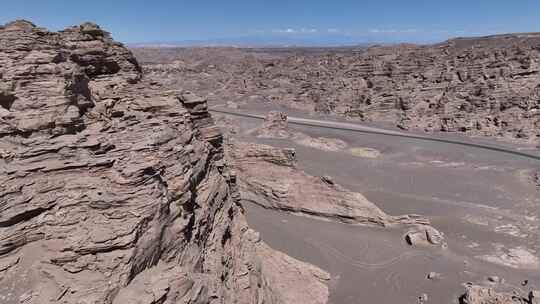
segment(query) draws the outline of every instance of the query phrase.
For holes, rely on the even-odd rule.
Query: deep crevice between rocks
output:
[[[18,214],[4,221],[0,221],[0,228],[3,228],[13,226],[21,222],[25,222],[30,220],[53,208],[55,205],[54,203],[53,205],[46,208],[41,207],[23,212],[23,213]]]
[[[0,90],[0,106],[5,109],[9,111],[12,107],[14,103],[17,98],[15,95],[8,92],[1,92]]]

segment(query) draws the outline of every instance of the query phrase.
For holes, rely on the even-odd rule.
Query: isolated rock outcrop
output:
[[[430,226],[424,225],[417,225],[407,232],[405,236],[405,239],[408,244],[412,246],[420,246],[433,245],[437,246],[446,247],[445,237],[443,233]]]
[[[282,149],[260,144],[243,143],[233,139],[228,139],[225,148],[228,162],[234,170],[239,188],[241,199],[265,208],[283,211],[290,213],[350,224],[369,225],[407,229],[404,240],[413,246],[433,246],[445,248],[446,244],[443,233],[431,226],[427,218],[416,215],[390,216],[385,213],[361,194],[356,192],[349,191],[337,184],[328,176],[318,177],[309,175],[296,167],[296,157],[294,149]]]
[[[389,222],[390,217],[385,214],[373,204],[360,194],[347,191],[336,185],[328,183],[328,179],[324,180],[319,177],[310,176],[298,169],[294,166],[295,158],[294,150],[288,149],[281,149],[263,145],[236,142],[227,146],[227,151],[229,155],[229,161],[236,171],[242,199],[254,202],[259,205],[301,214],[312,215],[349,223],[372,223],[380,225],[384,225]]]
[[[247,227],[239,200],[235,176],[223,161],[222,137],[207,111],[205,100],[186,92],[166,91],[142,79],[140,67],[130,52],[95,24],[88,23],[51,33],[26,21],[15,21],[0,28],[0,303],[142,303],[326,303],[328,296],[327,273],[271,249],[261,241],[257,233]]]
[[[290,130],[288,122],[288,117],[285,112],[275,111],[269,111],[265,117],[263,124],[258,128],[252,131],[254,135],[260,138],[287,139],[292,140],[298,144],[325,151],[340,151],[344,150],[348,147],[347,143],[342,140],[334,138],[317,137],[313,137],[298,131]]]
[[[286,113],[277,111],[270,111],[266,116],[264,122],[261,127],[257,129],[255,133],[258,137],[269,138],[288,138],[294,135],[288,130],[288,118]]]

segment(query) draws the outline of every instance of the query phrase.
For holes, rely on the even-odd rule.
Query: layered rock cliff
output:
[[[142,79],[140,66],[130,52],[96,25],[88,23],[58,32],[50,32],[25,21],[16,21],[0,27],[0,303],[326,303],[328,274],[317,268],[295,260],[266,246],[255,231],[248,228],[238,199],[235,178],[223,160],[222,138],[206,109],[205,101],[188,92],[164,91],[158,86]]]

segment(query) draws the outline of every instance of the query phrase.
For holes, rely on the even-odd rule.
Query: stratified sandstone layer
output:
[[[481,38],[455,39],[436,45],[426,46],[407,45],[350,49],[311,50],[307,49],[181,49],[135,49],[136,55],[149,64],[143,67],[155,77],[167,82],[182,81],[184,87],[214,95],[217,100],[225,100],[232,106],[254,103],[274,103],[298,109],[339,115],[363,120],[390,123],[405,129],[414,128],[429,131],[461,132],[471,135],[495,136],[525,143],[540,145],[540,33],[505,35]]]
[[[446,243],[443,234],[431,226],[427,218],[415,215],[391,216],[385,213],[361,194],[356,192],[349,191],[337,184],[328,176],[319,177],[308,175],[296,166],[295,149],[281,149],[259,144],[245,143],[229,139],[225,149],[228,162],[235,171],[241,199],[247,202],[253,203],[265,208],[349,224],[399,228],[407,230],[404,241],[413,246],[435,246],[446,248]]]
[[[56,33],[49,32],[26,21],[15,21],[0,28],[0,303],[93,303],[326,303],[328,290],[324,283],[330,277],[323,271],[272,250],[261,241],[257,233],[247,227],[238,199],[235,177],[223,162],[222,138],[206,109],[205,101],[190,93],[167,92],[142,80],[140,68],[132,54],[96,25],[88,23]]]

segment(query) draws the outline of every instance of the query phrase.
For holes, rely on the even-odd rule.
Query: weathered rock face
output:
[[[18,21],[6,25],[2,31],[0,66],[0,110],[2,120],[0,124],[0,135],[15,134],[28,136],[37,131],[44,131],[54,135],[79,132],[85,127],[81,118],[90,108],[95,107],[95,100],[102,99],[116,89],[129,83],[136,83],[140,78],[140,68],[131,53],[119,44],[114,42],[107,33],[90,23],[67,29],[60,33],[51,33],[39,28],[26,21]]]
[[[348,71],[369,82],[367,88],[358,90],[360,96],[365,96],[365,103],[350,104],[340,108],[337,102],[334,111],[346,114],[352,110],[357,109],[365,113],[368,117],[387,108],[388,114],[398,116],[398,125],[404,128],[420,128],[430,131],[464,132],[473,135],[501,136],[536,143],[540,141],[538,130],[540,122],[540,68],[538,64],[540,57],[540,34],[534,35],[516,35],[478,39],[455,39],[432,47],[395,48],[367,51],[375,59],[371,63],[364,57],[357,67]]]
[[[287,211],[300,214],[311,215],[348,223],[386,225],[391,222],[391,218],[360,194],[347,191],[338,186],[318,177],[310,176],[295,167],[294,150],[288,149],[284,150],[263,145],[235,142],[227,146],[229,161],[234,167],[237,172],[242,199],[250,201],[264,207]]]
[[[96,25],[88,23],[56,33],[49,32],[25,21],[17,21],[0,27],[0,303],[325,303],[329,293],[324,283],[329,277],[325,272],[272,250],[263,243],[255,232],[247,227],[238,199],[234,177],[224,164],[221,137],[206,109],[206,102],[190,93],[164,92],[141,79],[140,69],[132,54]]]
[[[173,83],[177,79],[194,79],[187,83],[187,88],[215,93],[216,98],[234,101],[238,104],[263,101],[276,103],[299,109],[335,114],[358,119],[388,122],[406,129],[417,128],[428,131],[463,132],[470,135],[496,136],[540,145],[540,34],[518,34],[473,39],[456,39],[433,46],[421,46],[407,45],[391,47],[375,47],[353,51],[341,50],[329,50],[320,52],[303,50],[274,51],[270,50],[234,50],[224,49],[178,50],[176,54],[171,50],[134,50],[142,58],[163,56],[163,60],[181,60],[174,64],[147,64],[144,68],[157,77]]]
[[[229,138],[225,149],[228,162],[236,172],[241,200],[256,204],[265,208],[283,211],[299,215],[309,216],[327,220],[351,224],[370,225],[384,227],[391,227],[406,230],[404,240],[412,246],[433,246],[446,248],[446,243],[443,234],[431,226],[427,218],[415,215],[391,216],[385,213],[361,194],[356,192],[349,191],[334,182],[330,176],[317,177],[309,175],[296,167],[295,151],[291,149],[282,149],[259,144],[243,143]]]
[[[466,293],[461,296],[460,300],[460,304],[533,304],[537,303],[537,299],[535,299],[535,293],[536,292],[532,291],[526,294],[520,294],[516,291],[512,294],[510,293],[498,292],[492,288],[474,285],[466,286]]]

